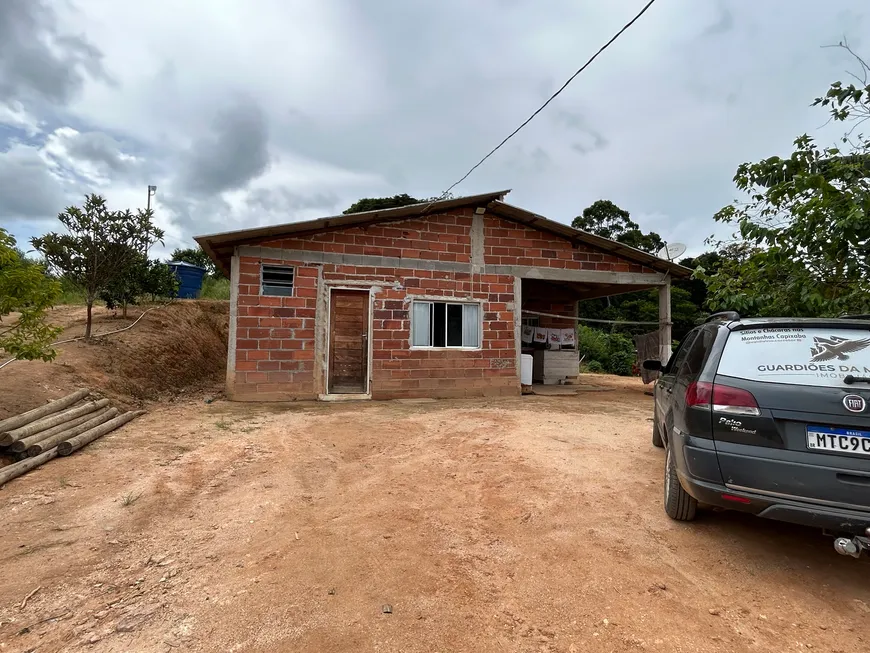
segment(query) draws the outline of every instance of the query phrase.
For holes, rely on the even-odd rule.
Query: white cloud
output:
[[[0,124],[23,131],[29,138],[40,134],[42,130],[38,119],[25,110],[24,105],[18,101],[10,101],[6,103],[0,103]]]
[[[33,30],[0,44],[0,72],[29,53],[35,65],[14,77],[15,99],[0,108],[0,179],[25,180],[43,193],[27,197],[12,184],[13,199],[0,197],[0,212],[14,204],[17,223],[53,217],[62,202],[96,189],[114,206],[142,207],[147,184],[158,184],[157,215],[173,242],[190,246],[192,234],[338,213],[360,197],[402,193],[428,198],[444,190],[524,119],[644,3],[640,0],[587,3],[553,0],[544,11],[528,0],[445,0],[439,3],[335,0],[262,1],[248,5],[231,0],[155,1],[135,12],[113,0],[72,0],[62,3],[14,0],[0,5],[38,13]],[[657,4],[523,131],[455,190],[459,194],[513,187],[510,201],[566,223],[597,199],[608,198],[629,211],[641,226],[699,249],[716,227],[710,216],[737,195],[730,178],[739,163],[788,152],[793,138],[806,131],[833,142],[836,126],[817,131],[827,116],[808,104],[851,64],[841,51],[818,49],[845,36],[862,52],[867,10],[861,0],[822,5],[810,0],[739,3],[675,0]],[[56,56],[28,49],[32,43],[55,43],[64,35],[77,36],[73,48]],[[53,79],[60,84],[47,105]]]

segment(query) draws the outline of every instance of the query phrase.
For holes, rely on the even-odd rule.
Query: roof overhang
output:
[[[510,192],[509,189],[489,193],[435,201],[431,201],[395,208],[349,214],[344,214],[313,220],[297,222],[197,236],[193,238],[228,277],[230,272],[230,261],[236,246],[259,243],[284,237],[298,237],[357,226],[408,219],[468,206],[485,206],[495,200],[500,200]]]
[[[389,209],[334,216],[312,220],[198,236],[194,239],[224,273],[229,276],[231,259],[236,247],[289,237],[299,237],[358,226],[397,221],[443,212],[452,209],[470,207],[483,207],[502,218],[548,232],[566,239],[573,243],[575,247],[582,245],[638,263],[658,272],[669,274],[675,278],[688,278],[693,271],[675,263],[620,243],[585,232],[501,201],[511,191],[503,190],[495,192],[416,204]]]
[[[621,243],[589,233],[549,219],[524,209],[511,205],[499,200],[494,200],[487,206],[493,213],[510,220],[566,238],[576,246],[583,245],[639,263],[659,272],[668,273],[675,278],[687,278],[694,274],[692,270],[676,263],[656,256]]]

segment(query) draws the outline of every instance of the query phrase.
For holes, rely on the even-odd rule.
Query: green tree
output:
[[[152,223],[152,210],[138,210],[135,215],[128,211],[109,211],[103,198],[96,195],[86,196],[83,208],[71,206],[57,216],[68,233],[50,233],[31,241],[34,247],[41,252],[50,267],[84,289],[87,308],[85,339],[91,336],[93,303],[99,294],[126,272],[130,264],[130,251],[145,252],[152,245],[163,240],[163,232]]]
[[[204,250],[199,247],[182,249],[177,247],[172,253],[169,261],[179,261],[189,263],[206,269],[207,275],[213,278],[220,278],[222,275],[218,270],[215,264]]]
[[[356,202],[343,212],[343,214],[349,214],[395,208],[427,202],[431,202],[440,201],[453,198],[452,194],[443,195],[426,199],[418,199],[403,193],[392,197],[372,198],[362,198]]]
[[[640,229],[639,225],[631,220],[629,212],[619,207],[609,200],[598,200],[582,211],[582,215],[575,217],[571,224],[574,228],[622,243],[649,253],[657,253],[665,243],[656,232],[643,233]]]
[[[54,302],[60,294],[60,284],[46,275],[43,266],[28,260],[16,246],[15,239],[0,227],[0,350],[16,358],[29,360],[40,359],[47,361],[54,359],[56,352],[51,347],[52,342],[62,329],[46,324],[45,312]],[[17,319],[10,317],[4,325],[3,318],[17,312]]]
[[[128,254],[127,264],[100,292],[99,296],[106,304],[107,308],[113,310],[119,307],[122,309],[122,316],[126,319],[128,306],[138,304],[147,299],[153,300],[159,297],[175,297],[178,287],[178,282],[168,265],[164,263],[148,259],[142,252],[131,249]]]
[[[385,209],[394,208],[422,203],[427,200],[416,199],[404,193],[392,197],[374,198],[362,198],[353,204],[342,213],[348,214]]]
[[[740,164],[734,178],[737,188],[748,195],[748,200],[725,207],[714,216],[717,221],[737,227],[736,244],[743,248],[740,255],[723,263],[714,274],[699,269],[698,275],[708,284],[711,308],[731,308],[748,315],[829,316],[847,312],[870,313],[870,173],[870,138],[854,134],[856,125],[870,118],[870,85],[866,84],[870,70],[859,58],[863,73],[862,85],[835,83],[814,104],[829,108],[832,120],[857,122],[841,139],[844,147],[820,147],[806,134],[795,139],[793,153],[786,159],[775,156],[756,163]]]

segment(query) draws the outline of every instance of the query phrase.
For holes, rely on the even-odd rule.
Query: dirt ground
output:
[[[250,405],[192,399],[172,405],[152,405],[148,414],[68,458],[57,459],[0,489],[0,573],[0,651],[253,651],[664,651],[853,651],[866,649],[870,640],[869,563],[840,557],[819,532],[731,514],[706,514],[690,526],[669,521],[661,507],[663,454],[649,444],[651,400],[637,381],[594,377],[606,390],[570,397],[525,396],[521,399],[333,404]]]

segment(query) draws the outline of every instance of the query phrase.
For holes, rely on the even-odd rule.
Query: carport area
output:
[[[261,405],[193,400],[156,406],[120,436],[97,441],[80,455],[63,458],[7,484],[0,493],[5,528],[0,543],[0,644],[8,651],[238,651],[262,653],[278,651],[457,651],[660,652],[862,651],[870,638],[870,588],[867,562],[838,556],[820,532],[737,515],[705,513],[693,524],[671,522],[661,509],[663,453],[650,445],[651,400],[638,380],[592,375],[582,380],[596,389],[576,397],[390,401],[347,404],[305,403]]]
[[[547,271],[548,279],[530,277],[521,279],[520,353],[533,358],[533,384],[557,384],[563,382],[567,370],[577,370],[580,352],[576,348],[576,327],[578,323],[607,329],[610,325],[604,321],[583,314],[581,301],[609,297],[639,291],[654,289],[658,291],[659,305],[659,320],[643,325],[657,336],[658,346],[655,356],[665,363],[671,354],[672,328],[670,305],[670,275],[622,275],[614,278],[613,283],[593,283],[570,280],[571,274],[560,280],[558,271]],[[553,335],[562,332],[563,342],[555,343]],[[629,283],[633,277],[637,277],[638,283]],[[570,340],[569,344],[564,344],[565,334]],[[546,343],[539,340],[550,335]]]

